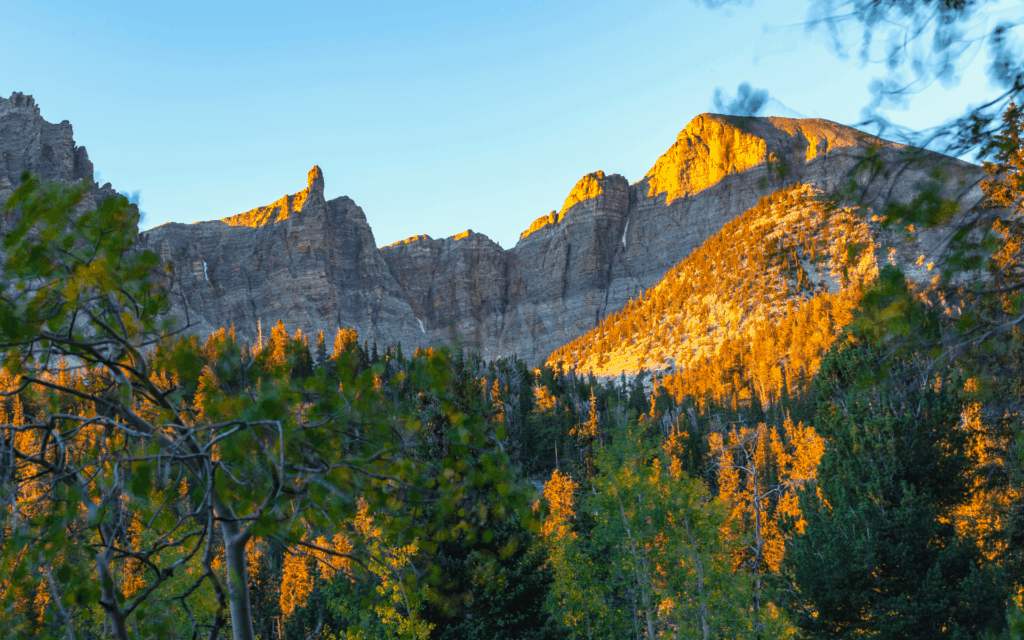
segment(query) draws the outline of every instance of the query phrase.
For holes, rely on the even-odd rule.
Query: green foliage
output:
[[[552,579],[543,547],[536,543],[532,534],[521,529],[516,522],[497,523],[491,540],[480,539],[470,544],[442,544],[437,561],[440,579],[434,589],[434,595],[423,616],[434,625],[430,638],[440,640],[553,640],[564,636],[555,622],[542,608]]]
[[[1,594],[8,612],[37,599],[40,572],[55,571],[59,582],[51,587],[65,602],[55,629],[104,614],[115,638],[126,640],[131,633],[176,637],[228,630],[239,640],[254,638],[246,549],[250,541],[272,540],[293,549],[308,548],[311,538],[349,530],[362,505],[373,514],[373,535],[350,532],[356,547],[346,554],[369,566],[385,563],[390,593],[411,604],[393,613],[414,628],[412,618],[429,591],[425,581],[440,542],[486,539],[495,523],[529,521],[528,492],[516,479],[495,427],[482,410],[460,354],[453,361],[444,351],[427,351],[403,362],[353,347],[315,368],[305,336],[289,336],[280,322],[261,349],[238,344],[232,330],[215,331],[201,347],[197,339],[168,336],[167,297],[158,283],[156,254],[133,249],[138,212],[122,198],[111,198],[93,211],[78,211],[85,186],[41,185],[29,176],[7,204],[9,213],[21,217],[3,242],[7,255],[0,308],[0,346],[5,350],[4,385],[30,406],[23,418],[0,427],[11,467],[0,562],[11,579]],[[40,632],[30,612],[18,615],[17,634]],[[444,447],[421,456],[426,437],[442,438]],[[438,400],[429,416],[422,411],[422,396]]]
[[[808,522],[804,534],[794,539],[791,560],[793,575],[807,608],[800,624],[815,638],[852,638],[868,634],[880,638],[937,637],[982,637],[991,627],[1001,627],[1006,593],[1000,570],[982,557],[977,542],[958,535],[954,523],[955,509],[967,499],[966,491],[974,465],[966,431],[958,427],[963,403],[959,393],[964,382],[947,370],[928,375],[924,360],[905,357],[886,358],[862,338],[835,350],[823,364],[819,382],[819,408],[815,428],[830,444],[818,469],[818,483],[801,493],[800,506]]]
[[[703,484],[682,472],[682,461],[646,443],[623,426],[611,444],[600,449],[596,456],[596,474],[582,495],[573,531],[562,527],[556,518],[568,515],[563,511],[546,527],[556,576],[549,606],[577,637],[624,637],[643,629],[647,637],[696,637],[731,638],[751,636],[749,580],[732,569],[733,550],[720,533],[726,524],[726,507],[713,499]],[[549,491],[544,492],[550,500],[559,500]]]

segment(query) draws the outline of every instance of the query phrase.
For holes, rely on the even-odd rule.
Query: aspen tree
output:
[[[765,574],[779,572],[784,558],[786,540],[779,527],[780,520],[787,518],[795,520],[797,531],[803,531],[804,522],[796,498],[798,490],[815,479],[818,462],[824,451],[824,442],[809,425],[795,424],[787,418],[781,427],[773,427],[761,422],[756,428],[740,427],[729,432],[726,440],[719,432],[710,434],[711,453],[717,464],[719,495],[730,507],[730,521],[738,532],[749,537],[750,542],[735,559],[737,565],[745,567],[753,576],[753,607],[756,618],[762,615],[762,598],[765,587]],[[729,530],[725,529],[722,534],[729,535]],[[755,631],[762,633],[759,625]]]

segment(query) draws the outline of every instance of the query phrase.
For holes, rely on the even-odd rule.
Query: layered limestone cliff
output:
[[[203,336],[218,328],[233,325],[240,338],[255,342],[259,325],[268,328],[280,318],[290,330],[300,329],[308,335],[324,330],[329,342],[338,327],[354,327],[360,336],[389,344],[417,345],[426,341],[404,293],[390,274],[362,210],[348,197],[325,200],[323,174],[316,166],[309,172],[307,189],[267,206],[221,220],[191,224],[167,223],[142,234],[141,246],[155,251],[173,267],[173,288],[175,311],[192,332]]]
[[[514,249],[506,251],[485,236],[469,231],[438,241],[422,235],[382,248],[382,253],[431,340],[456,341],[479,348],[488,357],[516,356],[537,363],[555,348],[585,331],[604,315],[609,271],[628,214],[629,184],[623,177],[596,172],[582,178],[567,198],[562,210],[539,219],[524,233]]]
[[[156,250],[171,267],[175,309],[191,331],[202,336],[232,323],[241,337],[254,342],[260,322],[265,328],[279,320],[310,335],[322,329],[330,339],[338,327],[354,327],[363,339],[410,347],[457,342],[477,348],[488,358],[516,355],[534,365],[658,282],[671,268],[762,197],[799,181],[827,192],[848,181],[858,164],[883,170],[855,174],[870,204],[892,197],[908,201],[918,185],[936,174],[943,178],[945,196],[971,202],[980,197],[978,168],[949,158],[896,145],[828,121],[775,118],[740,118],[706,114],[694,118],[644,177],[632,185],[623,177],[598,171],[582,177],[559,209],[532,222],[512,249],[504,249],[481,234],[468,231],[440,240],[421,235],[380,249],[361,209],[349,198],[324,199],[324,177],[317,166],[309,172],[307,188],[267,206],[217,221],[164,225],[141,233],[141,246]],[[51,124],[42,119],[32,97],[16,93],[8,100],[0,99],[0,198],[6,199],[27,169],[47,180],[88,180],[93,188],[82,207],[92,207],[114,189],[92,183],[92,167],[84,148],[74,145],[70,123]],[[927,265],[916,256],[935,249],[940,237],[898,247],[902,263]]]

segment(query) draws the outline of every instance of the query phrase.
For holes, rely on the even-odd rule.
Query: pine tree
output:
[[[976,542],[957,535],[954,522],[955,510],[968,499],[966,491],[973,465],[967,433],[958,427],[963,407],[948,371],[922,379],[925,364],[909,357],[887,357],[861,341],[830,355],[822,366],[816,431],[830,443],[819,465],[817,484],[800,493],[800,508],[807,521],[803,534],[795,537],[791,556],[796,585],[816,616],[807,616],[800,623],[811,636],[822,638],[980,638],[990,626],[1003,626],[1006,596],[998,568],[986,563]]]
[[[328,359],[325,338],[323,330],[320,330],[317,335],[316,346],[316,354],[315,367],[318,368],[326,366]]]

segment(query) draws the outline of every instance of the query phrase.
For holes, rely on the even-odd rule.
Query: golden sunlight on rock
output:
[[[670,271],[659,283],[608,317],[587,334],[556,350],[548,359],[549,366],[561,365],[605,377],[636,374],[641,370],[664,372],[663,385],[676,396],[750,399],[755,393],[765,406],[787,393],[796,393],[816,372],[821,358],[833,342],[839,329],[848,323],[865,287],[878,276],[877,241],[857,210],[824,208],[815,189],[801,184],[769,195],[728,225]],[[749,380],[735,377],[736,371],[747,371]]]
[[[664,154],[646,175],[649,198],[665,192],[667,202],[696,193],[715,185],[729,175],[738,174],[765,163],[781,167],[787,162],[799,161],[797,155],[788,153],[790,149],[801,153],[803,162],[810,162],[837,149],[869,146],[874,140],[871,136],[824,119],[745,118],[712,114],[703,114],[694,118],[678,136],[675,144]],[[900,146],[887,142],[886,146]]]
[[[605,180],[605,175],[603,171],[597,171],[584,176],[574,187],[564,202],[563,206],[560,211],[559,220],[576,204],[586,200],[600,196],[603,192],[601,181]]]
[[[381,248],[394,247],[404,245],[423,240],[429,240],[433,239],[428,235],[424,234],[418,234],[410,237],[390,244]]]
[[[533,221],[528,229],[523,232],[520,236],[520,241],[531,234],[548,225],[557,223],[560,219],[560,217],[554,210],[548,214],[540,217]]]
[[[307,179],[308,185],[306,189],[295,194],[285,196],[270,205],[260,207],[222,220],[232,226],[244,226],[256,228],[267,224],[285,221],[295,214],[301,211],[310,195],[318,190],[322,199],[324,180],[323,174],[319,166],[314,166],[308,173]]]
[[[796,138],[803,137],[807,142],[805,161],[809,162],[835,149],[870,145],[873,137],[856,130],[827,120],[819,119],[806,119],[800,120],[769,116],[768,120],[778,129]],[[886,146],[902,146],[887,141]]]
[[[666,193],[668,202],[690,195],[714,185],[730,174],[740,173],[767,161],[767,147],[764,140],[743,131],[732,123],[730,118],[711,114],[704,114],[694,118],[678,136],[676,142],[657,162],[647,174],[649,196]]]
[[[537,219],[521,234],[520,239],[526,238],[531,234],[548,225],[560,223],[571,208],[577,204],[601,196],[604,192],[602,182],[606,177],[603,171],[597,171],[589,174],[580,179],[571,191],[559,212],[554,211]]]

